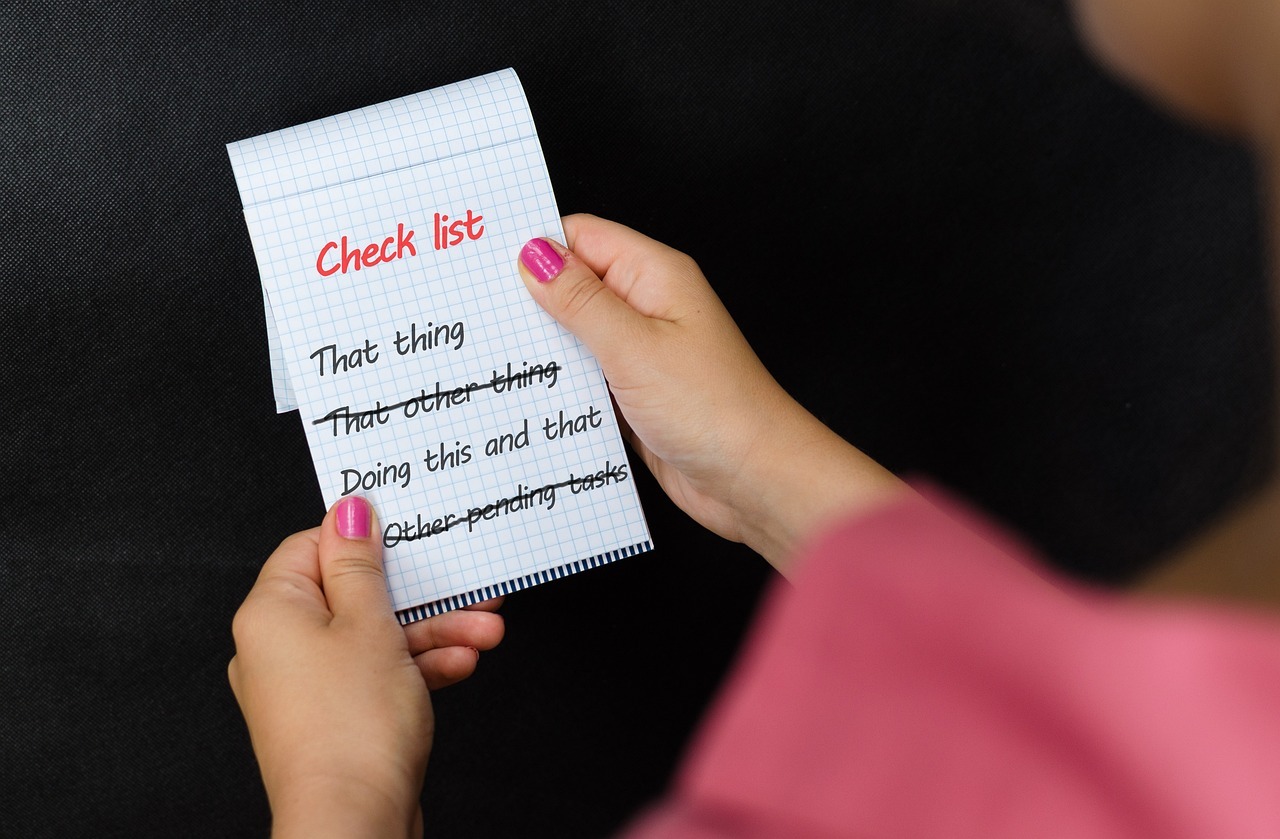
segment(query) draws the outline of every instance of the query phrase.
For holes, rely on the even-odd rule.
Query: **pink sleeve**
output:
[[[1280,837],[1280,630],[1271,620],[1206,608],[1152,604],[1097,592],[1054,576],[1029,559],[1027,550],[938,491],[849,522],[809,548],[794,589],[782,583],[772,592],[741,659],[699,734],[669,798],[637,823],[631,837],[891,836],[896,837]]]

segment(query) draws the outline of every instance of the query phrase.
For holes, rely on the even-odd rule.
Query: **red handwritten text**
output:
[[[345,274],[350,270],[358,271],[363,267],[367,268],[382,263],[410,256],[416,256],[417,252],[412,240],[415,231],[411,229],[406,232],[404,223],[399,223],[396,236],[387,236],[381,243],[373,242],[361,248],[350,249],[347,236],[342,236],[340,242],[330,241],[323,246],[316,259],[316,269],[320,275],[328,277],[338,272]],[[326,264],[335,250],[340,253],[334,255],[337,261]]]
[[[481,223],[484,217],[468,209],[465,218],[455,220],[450,223],[448,214],[436,213],[434,217],[434,246],[437,251],[460,244],[465,240],[477,240],[483,235],[485,228]]]

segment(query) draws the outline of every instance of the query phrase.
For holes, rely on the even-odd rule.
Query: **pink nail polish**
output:
[[[337,504],[335,509],[337,532],[343,537],[349,539],[363,539],[369,537],[371,530],[372,511],[368,502],[360,496],[352,496],[341,499]]]
[[[530,240],[525,244],[520,253],[520,260],[533,275],[538,282],[545,283],[555,278],[563,268],[565,263],[562,257],[543,239],[536,238]]]

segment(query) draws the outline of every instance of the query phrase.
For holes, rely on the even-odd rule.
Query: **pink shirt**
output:
[[[632,827],[632,839],[659,837],[1159,837],[1280,837],[1280,624],[1271,619],[1211,607],[1154,603],[1094,590],[1057,576],[1033,560],[1028,549],[939,491],[926,488],[925,497],[908,499],[844,524],[807,549],[794,587],[779,582],[771,593],[741,658],[693,745],[670,797]]]

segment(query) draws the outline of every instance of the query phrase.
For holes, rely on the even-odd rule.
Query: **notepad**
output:
[[[602,372],[584,346],[532,302],[519,277],[516,260],[521,244],[533,237],[565,238],[529,106],[514,70],[506,70],[227,145],[262,281],[277,411],[299,410],[326,505],[352,493],[369,498],[377,512],[391,597],[400,622],[406,623],[646,551],[652,544]]]

